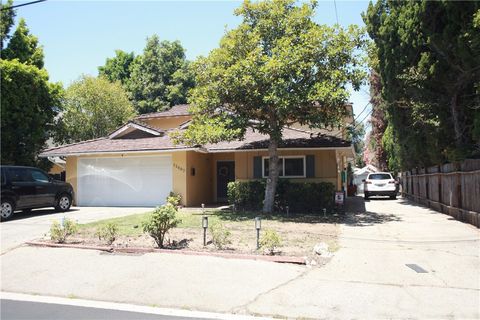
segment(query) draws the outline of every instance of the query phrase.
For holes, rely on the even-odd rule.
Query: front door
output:
[[[234,161],[217,161],[217,202],[223,202],[227,201],[227,186],[229,182],[235,181],[235,165]]]

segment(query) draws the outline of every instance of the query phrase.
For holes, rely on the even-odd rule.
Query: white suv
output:
[[[370,173],[364,181],[364,198],[368,200],[370,196],[390,196],[391,199],[396,199],[397,191],[397,183],[390,173],[386,172],[377,172],[375,173]]]

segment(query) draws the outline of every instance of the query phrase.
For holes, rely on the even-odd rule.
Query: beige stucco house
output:
[[[167,111],[141,115],[106,137],[48,149],[41,153],[41,157],[62,157],[66,162],[66,181],[71,183],[75,191],[75,201],[77,206],[154,206],[164,203],[166,196],[172,191],[182,196],[182,205],[193,206],[226,201],[227,183],[231,181],[264,178],[268,173],[268,160],[267,155],[268,137],[248,129],[244,140],[191,147],[174,144],[169,136],[169,131],[186,129],[192,117],[188,110],[188,105],[178,105]],[[341,189],[340,171],[346,166],[347,159],[353,157],[353,149],[350,142],[345,140],[343,130],[328,132],[312,132],[300,127],[283,128],[283,141],[280,147],[281,177],[300,182],[312,181],[316,182],[325,181],[333,183],[337,190]]]

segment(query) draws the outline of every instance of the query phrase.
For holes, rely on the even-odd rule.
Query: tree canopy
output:
[[[376,46],[375,58],[378,63],[376,70],[381,80],[381,97],[384,101],[385,118],[388,124],[382,139],[389,156],[389,165],[391,169],[407,169],[463,159],[467,157],[480,155],[480,113],[478,109],[480,102],[479,88],[480,80],[480,25],[476,22],[479,16],[480,2],[427,1],[403,2],[381,0],[370,5],[364,16],[368,31]]]
[[[273,211],[273,198],[278,178],[278,145],[282,138],[282,127],[297,123],[315,128],[338,125],[346,114],[345,104],[349,98],[348,83],[358,90],[365,76],[361,64],[361,49],[365,42],[359,27],[351,26],[347,29],[319,25],[312,20],[317,3],[296,5],[294,1],[286,0],[253,2],[246,1],[234,13],[243,17],[243,22],[236,28],[227,32],[220,42],[219,48],[212,50],[209,55],[195,62],[196,86],[191,92],[191,101],[195,119],[185,134],[176,138],[186,143],[193,144],[242,138],[248,127],[269,136],[269,174],[263,211],[269,212]]]
[[[99,75],[104,77],[112,82],[119,81],[126,89],[128,86],[131,74],[131,65],[135,58],[134,52],[128,53],[121,50],[115,50],[115,57],[111,58],[107,58],[105,65],[98,68],[99,72]]]
[[[14,19],[16,15],[16,14],[15,10],[11,9],[6,9],[12,7],[13,3],[13,0],[7,0],[6,4],[0,4],[0,9],[2,9],[0,12],[0,51],[2,51],[4,46],[4,42],[10,38],[10,32],[11,28],[14,24]]]
[[[29,32],[24,19],[21,19],[13,35],[8,34],[13,25],[14,10],[3,10],[2,15],[1,27],[2,33],[2,49],[5,40],[10,39],[5,48],[1,52],[1,121],[2,132],[1,137],[1,160],[4,164],[27,165],[37,165],[47,169],[49,165],[37,158],[39,151],[44,148],[49,137],[52,133],[54,118],[59,113],[59,100],[62,93],[62,87],[58,84],[53,84],[48,81],[48,73],[43,68],[43,50],[39,44],[37,38]],[[12,1],[8,1],[6,5],[11,6]]]
[[[35,66],[22,63],[16,59],[11,61],[1,59],[0,68],[2,76],[1,87],[2,96],[1,101],[1,126],[2,130],[1,139],[1,164],[32,165],[37,165],[37,153],[45,147],[45,143],[53,127],[53,120],[58,111],[58,100],[62,87],[48,82],[48,75],[46,71]]]
[[[74,82],[66,89],[62,104],[62,112],[61,116],[58,120],[55,141],[62,143],[70,143],[102,137],[110,133],[135,116],[135,111],[126,94],[119,82],[112,83],[101,77],[97,78],[89,76],[82,76],[80,79]]]

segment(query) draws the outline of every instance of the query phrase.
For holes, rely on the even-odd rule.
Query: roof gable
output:
[[[151,127],[146,124],[139,121],[131,121],[126,124],[115,131],[109,135],[108,139],[116,139],[127,138],[131,139],[137,137],[145,138],[146,137],[156,137],[164,135],[164,131]],[[136,131],[140,131],[141,133],[135,133]]]

